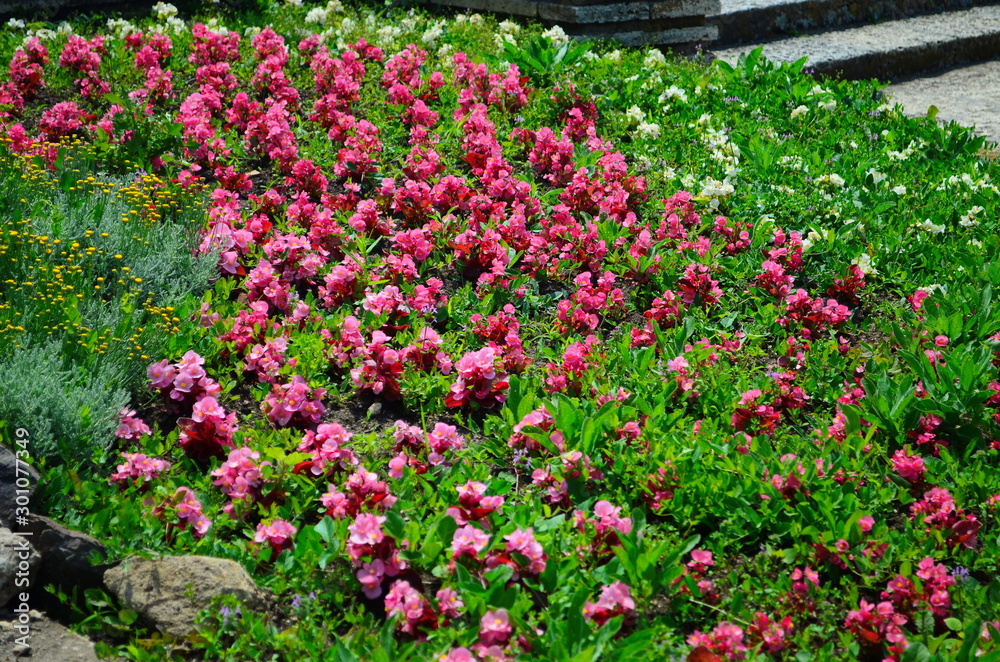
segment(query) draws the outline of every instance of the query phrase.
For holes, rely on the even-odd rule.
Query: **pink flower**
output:
[[[450,650],[446,655],[439,658],[437,662],[476,662],[476,659],[470,651],[466,647],[461,647]]]
[[[452,543],[452,558],[457,559],[463,555],[468,554],[475,558],[486,547],[489,542],[490,537],[487,533],[469,524],[455,531]]]
[[[289,427],[308,428],[318,423],[326,410],[321,401],[327,390],[320,388],[311,389],[305,379],[300,375],[294,375],[289,383],[272,385],[271,391],[265,399],[262,408],[272,423],[278,427]]]
[[[629,586],[620,582],[615,582],[613,585],[602,587],[600,599],[596,603],[588,602],[583,606],[583,614],[586,619],[600,626],[604,625],[607,621],[616,616],[622,615],[629,618],[634,616],[635,608],[635,603],[631,596]]]
[[[357,578],[362,585],[364,594],[371,599],[377,597],[381,591],[380,587],[382,579],[385,574],[385,563],[380,559],[375,559],[370,563],[363,563],[362,567],[356,573]]]
[[[204,537],[211,525],[211,521],[202,513],[202,506],[193,492],[188,487],[179,487],[169,501],[153,512],[162,513],[168,506],[172,506],[182,528],[190,525],[196,538]]]
[[[154,388],[166,388],[172,384],[176,375],[176,367],[169,365],[168,361],[165,359],[157,363],[151,364],[147,370],[147,374],[151,381]]]
[[[110,476],[110,482],[115,483],[124,488],[133,483],[152,481],[161,473],[169,470],[172,465],[166,461],[148,457],[141,453],[120,453],[126,462],[117,466],[117,471]]]
[[[480,623],[479,640],[480,644],[485,646],[498,645],[502,646],[506,645],[509,640],[513,630],[509,621],[509,615],[505,609],[489,610],[483,616]]]
[[[151,430],[147,424],[140,419],[135,417],[135,410],[123,409],[119,416],[120,424],[114,435],[119,438],[130,441],[138,441],[142,436],[151,434]]]
[[[364,513],[357,516],[354,523],[348,527],[350,533],[349,542],[359,545],[374,545],[380,542],[384,538],[384,534],[381,528],[381,524],[386,520],[386,516],[380,516]]]
[[[293,542],[293,538],[297,532],[297,528],[288,522],[283,520],[275,520],[270,524],[260,523],[257,528],[254,540],[258,544],[266,542],[271,546],[275,553],[291,548]]]
[[[464,605],[457,591],[449,587],[443,587],[437,591],[435,597],[437,601],[439,610],[441,614],[447,617],[458,617],[460,612]]]
[[[446,399],[446,406],[460,406],[474,402],[486,408],[503,403],[506,398],[505,392],[509,385],[505,375],[498,375],[496,368],[499,357],[497,350],[492,347],[485,347],[480,350],[467,353],[454,366],[459,375]]]
[[[259,453],[251,450],[248,446],[230,452],[228,458],[219,469],[213,471],[211,475],[217,479],[213,484],[220,487],[231,499],[255,499],[258,495],[263,482],[261,470],[264,466],[268,466],[270,462],[257,463],[260,457]]]

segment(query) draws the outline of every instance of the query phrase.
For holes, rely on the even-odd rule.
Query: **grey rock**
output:
[[[36,619],[32,619],[27,637],[15,628],[15,614],[3,613],[0,617],[12,620],[0,620],[0,662],[14,662],[25,657],[33,662],[98,662],[93,642],[71,631],[64,626],[42,614]],[[22,647],[18,642],[19,638],[30,645]]]
[[[23,459],[18,459],[15,452],[5,446],[0,445],[0,526],[15,528],[16,521],[15,517],[18,507],[29,508],[38,482],[41,475]],[[18,504],[18,497],[21,497],[21,504]],[[21,485],[16,484],[21,478]]]
[[[201,556],[178,556],[149,560],[134,558],[126,559],[119,565],[105,572],[104,582],[110,591],[127,607],[134,610],[162,632],[181,637],[192,631],[194,620],[200,610],[209,608],[212,599],[221,595],[235,595],[249,610],[264,611],[268,603],[267,594],[256,585],[240,564],[230,560]]]
[[[0,605],[4,605],[21,592],[27,592],[41,562],[41,555],[32,547],[28,537],[14,535],[8,528],[0,528]]]
[[[31,533],[32,544],[43,556],[38,578],[41,585],[55,584],[68,591],[73,587],[78,587],[82,590],[102,587],[104,572],[110,568],[111,564],[92,564],[91,559],[96,555],[104,556],[105,546],[94,538],[84,533],[72,530],[46,517],[30,514],[25,530]]]

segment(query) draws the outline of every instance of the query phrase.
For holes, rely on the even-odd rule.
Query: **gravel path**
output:
[[[886,90],[892,99],[903,105],[909,115],[924,115],[930,105],[935,105],[939,110],[938,119],[946,121],[953,120],[966,125],[973,125],[992,142],[1000,142],[1000,58],[977,65],[957,68],[893,84]]]

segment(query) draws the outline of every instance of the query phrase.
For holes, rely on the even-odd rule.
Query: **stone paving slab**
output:
[[[975,125],[978,131],[993,142],[1000,142],[1000,58],[984,63],[935,73],[919,78],[899,81],[889,86],[886,91],[893,101],[902,104],[908,115],[925,115],[931,104],[939,109],[938,120],[955,121],[965,125]]]
[[[986,6],[822,33],[762,44],[766,58],[781,61],[794,61],[808,56],[807,67],[819,73],[853,79],[870,78],[888,79],[949,66],[953,66],[1000,56],[1000,6]],[[756,44],[714,51],[716,57],[734,64],[741,53],[754,49]]]

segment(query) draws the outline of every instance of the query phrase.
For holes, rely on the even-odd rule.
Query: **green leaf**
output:
[[[965,630],[963,644],[956,657],[956,662],[973,662],[975,658],[975,652],[977,644],[980,640],[982,628],[982,619],[973,619]],[[990,634],[991,638],[995,637],[995,632],[991,631]],[[951,621],[957,619],[947,619]]]
[[[385,525],[386,531],[394,538],[398,541],[405,540],[406,522],[395,510],[390,510],[385,513],[386,518]]]
[[[336,641],[334,662],[361,662],[360,660],[341,640],[337,639]]]
[[[321,521],[316,524],[314,528],[324,542],[328,544],[333,540],[336,534],[336,526],[334,521],[330,516],[325,516]]]
[[[931,658],[931,654],[923,643],[912,643],[907,648],[902,658],[902,662],[928,662]]]

